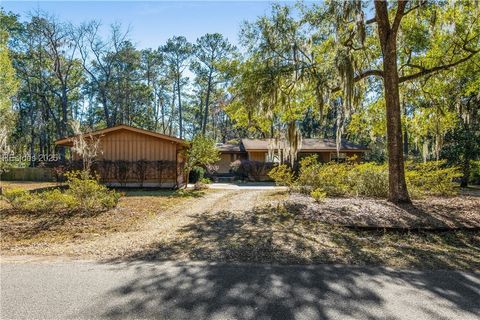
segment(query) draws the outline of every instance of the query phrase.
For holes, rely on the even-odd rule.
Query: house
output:
[[[108,185],[115,186],[137,186],[160,187],[181,187],[186,181],[183,168],[184,164],[184,151],[188,145],[185,140],[162,134],[125,125],[119,125],[114,127],[91,132],[84,134],[85,139],[98,139],[99,146],[94,165],[95,172],[100,175],[102,181]],[[59,139],[55,142],[57,146],[72,147],[74,142],[75,136]],[[72,153],[72,160],[80,160],[78,155]]]
[[[229,173],[231,163],[237,160],[249,160],[263,162],[279,162],[282,155],[279,154],[278,145],[285,144],[285,141],[276,142],[272,139],[241,139],[238,144],[216,144],[220,154],[220,159],[216,164],[218,167],[217,174],[222,174]],[[328,162],[338,160],[342,161],[347,158],[355,156],[360,160],[369,148],[346,141],[341,142],[339,153],[337,153],[337,148],[336,141],[332,139],[312,138],[302,139],[301,147],[298,153],[298,159],[309,155],[316,154],[320,162]]]

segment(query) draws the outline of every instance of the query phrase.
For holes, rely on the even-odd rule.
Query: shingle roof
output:
[[[310,138],[306,138],[302,140],[300,151],[315,151],[319,150],[332,151],[336,151],[336,143],[334,139]],[[247,151],[254,150],[268,150],[270,145],[274,145],[274,139],[242,139],[242,143],[244,147]],[[369,149],[365,146],[356,144],[343,140],[342,141],[340,150],[353,150],[364,151]],[[285,141],[281,141],[281,143],[285,143]]]
[[[218,143],[216,146],[219,151],[222,152],[245,152],[243,145],[239,144],[228,144]]]

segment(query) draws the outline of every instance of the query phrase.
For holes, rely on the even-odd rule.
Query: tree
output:
[[[190,145],[185,154],[185,170],[187,179],[186,184],[186,188],[188,184],[188,178],[191,171],[195,166],[206,166],[214,163],[220,159],[219,152],[215,145],[215,141],[202,135],[198,135],[191,141]]]
[[[469,183],[471,167],[471,162],[480,156],[480,56],[477,56],[456,70],[455,73],[448,75],[441,79],[440,88],[442,95],[446,97],[450,103],[448,111],[455,114],[455,127],[446,134],[444,140],[444,145],[441,151],[443,156],[451,163],[461,166],[463,174],[460,183],[461,187],[467,187]]]
[[[5,128],[11,128],[13,120],[12,99],[16,94],[18,87],[18,81],[16,77],[15,71],[12,65],[12,61],[10,56],[10,52],[7,46],[9,37],[8,31],[4,26],[10,25],[16,22],[16,17],[11,15],[4,14],[0,7],[0,84],[0,129]]]
[[[231,56],[235,48],[219,33],[215,33],[213,34],[207,34],[197,39],[194,49],[194,53],[197,59],[194,63],[192,67],[196,74],[199,83],[203,82],[205,87],[202,93],[205,97],[203,104],[203,111],[200,107],[200,113],[203,113],[201,124],[201,131],[204,136],[206,133],[207,126],[212,93],[216,88],[218,82],[222,81],[220,71],[218,67],[221,61]]]
[[[5,127],[0,127],[0,183],[1,181],[1,177],[3,173],[8,171],[11,166],[8,159],[10,155],[11,150],[9,145],[8,143],[9,133]],[[2,192],[1,184],[0,187],[0,196]]]
[[[378,69],[369,69],[359,70],[355,75],[352,69],[348,72],[349,84],[342,90],[347,92],[353,83],[372,76],[381,77],[383,84],[386,113],[387,143],[389,170],[389,201],[396,203],[410,201],[405,180],[401,115],[401,104],[399,90],[399,84],[450,69],[470,59],[479,52],[479,39],[480,33],[479,12],[472,2],[450,3],[440,6],[433,2],[400,0],[395,4],[390,4],[386,1],[374,0],[375,18],[366,20],[361,1],[333,3],[333,9],[337,13],[336,28],[343,33],[343,40],[341,44],[350,55],[354,51],[369,53],[370,48],[364,45],[367,25],[375,24],[381,53],[381,64]],[[399,37],[400,33],[413,35],[409,38]],[[356,36],[360,39],[359,44],[353,41]],[[397,50],[400,45],[402,54]],[[412,24],[410,19],[417,19]],[[450,29],[444,26],[451,25]]]
[[[12,108],[12,99],[16,94],[18,87],[18,83],[12,63],[9,50],[7,46],[9,35],[8,30],[5,26],[16,24],[16,16],[4,14],[0,7],[0,92],[0,182],[1,180],[1,175],[9,169],[10,165],[8,157],[9,157],[11,150],[9,145],[9,141],[14,119],[13,120],[14,114]],[[1,185],[0,187],[0,195],[1,193]]]
[[[168,39],[166,44],[161,49],[169,66],[170,71],[175,81],[174,89],[176,91],[178,102],[179,137],[183,139],[183,131],[184,129],[183,120],[182,99],[181,92],[185,79],[183,75],[189,63],[192,52],[192,45],[182,36],[179,36]]]
[[[74,134],[72,151],[81,157],[83,166],[83,171],[89,174],[93,162],[99,151],[100,142],[100,138],[89,133],[82,132],[81,128],[80,123],[76,121],[72,121],[71,124]]]

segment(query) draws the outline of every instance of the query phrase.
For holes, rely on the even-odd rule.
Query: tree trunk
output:
[[[179,76],[177,78],[177,91],[178,97],[179,115],[179,138],[182,139],[183,137],[183,117],[182,113],[181,96],[181,89],[180,82],[181,80]]]
[[[394,203],[411,203],[407,189],[405,176],[403,150],[403,146],[401,116],[401,108],[399,90],[399,80],[397,64],[396,30],[391,28],[388,16],[387,6],[385,2],[376,1],[375,4],[377,14],[379,39],[381,46],[383,58],[383,72],[384,92],[386,108],[387,124],[387,144],[389,171],[389,193],[388,200]]]
[[[212,70],[210,70],[208,80],[206,96],[205,106],[203,123],[202,128],[202,134],[205,135],[208,121],[209,105],[210,96],[211,86],[212,74]]]
[[[468,152],[470,151],[466,151],[464,156],[464,160],[462,166],[462,172],[463,174],[461,179],[460,186],[461,187],[465,188],[468,187],[468,184],[470,176],[470,160],[468,156]]]

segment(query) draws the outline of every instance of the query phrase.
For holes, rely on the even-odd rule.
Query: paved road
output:
[[[176,319],[478,319],[480,310],[480,274],[449,271],[422,272],[418,271],[396,271],[380,268],[363,268],[340,266],[281,266],[217,264],[211,263],[138,262],[127,264],[103,264],[92,262],[63,261],[51,262],[1,263],[1,319],[35,319],[94,318],[131,319],[135,318]]]

